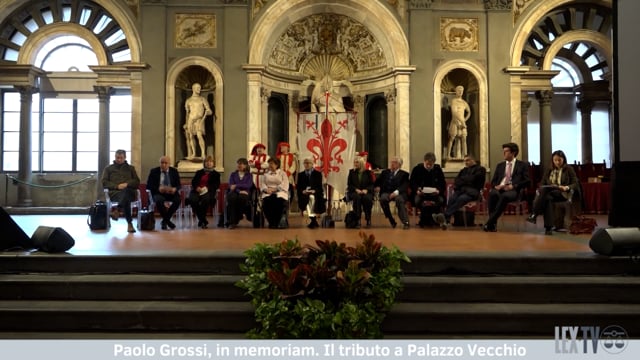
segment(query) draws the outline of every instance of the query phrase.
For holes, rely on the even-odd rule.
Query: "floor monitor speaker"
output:
[[[592,236],[589,243],[590,248],[595,252],[602,255],[613,256],[624,256],[640,254],[640,228],[634,227],[629,228],[602,228],[596,231]]]
[[[59,227],[39,226],[33,234],[31,239],[35,248],[45,252],[55,253],[67,251],[75,245],[75,241],[66,231]]]
[[[28,235],[18,226],[7,212],[0,206],[0,227],[2,234],[0,237],[0,251],[16,248],[32,249],[31,241]]]

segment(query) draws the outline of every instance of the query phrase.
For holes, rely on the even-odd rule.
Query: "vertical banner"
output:
[[[300,158],[303,159],[308,157],[313,158],[316,169],[322,173],[326,182],[339,192],[344,192],[347,186],[348,171],[352,167],[355,151],[356,112],[343,112],[339,113],[298,113],[298,134],[297,138]]]

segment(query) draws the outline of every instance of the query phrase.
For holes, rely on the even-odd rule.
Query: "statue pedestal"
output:
[[[462,169],[464,168],[464,159],[454,158],[450,158],[452,159],[446,159],[446,161],[444,161],[443,171],[446,172],[458,172]]]
[[[179,161],[178,162],[177,167],[178,171],[182,173],[182,172],[187,173],[192,172],[192,173],[203,168],[203,158],[195,157],[197,158],[189,159],[183,159]]]

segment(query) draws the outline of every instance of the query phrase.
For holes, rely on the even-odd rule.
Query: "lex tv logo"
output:
[[[619,354],[625,350],[629,342],[628,335],[625,329],[617,325],[611,325],[601,329],[601,326],[555,326],[555,353],[562,354],[597,354],[599,350],[612,354]]]

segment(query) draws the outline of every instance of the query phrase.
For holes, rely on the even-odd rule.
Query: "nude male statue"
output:
[[[213,113],[206,99],[200,95],[201,89],[201,85],[197,83],[192,84],[193,95],[185,102],[186,120],[184,127],[188,154],[186,159],[192,159],[196,158],[196,138],[200,148],[200,157],[203,158],[206,156],[206,148],[204,136],[205,134],[205,118]]]
[[[464,86],[456,86],[455,90],[456,96],[451,102],[451,112],[452,116],[449,124],[448,133],[447,157],[451,157],[450,156],[455,140],[459,141],[461,153],[457,151],[452,158],[461,158],[467,154],[467,128],[466,123],[471,114],[470,108],[467,102],[462,97],[464,90]]]

